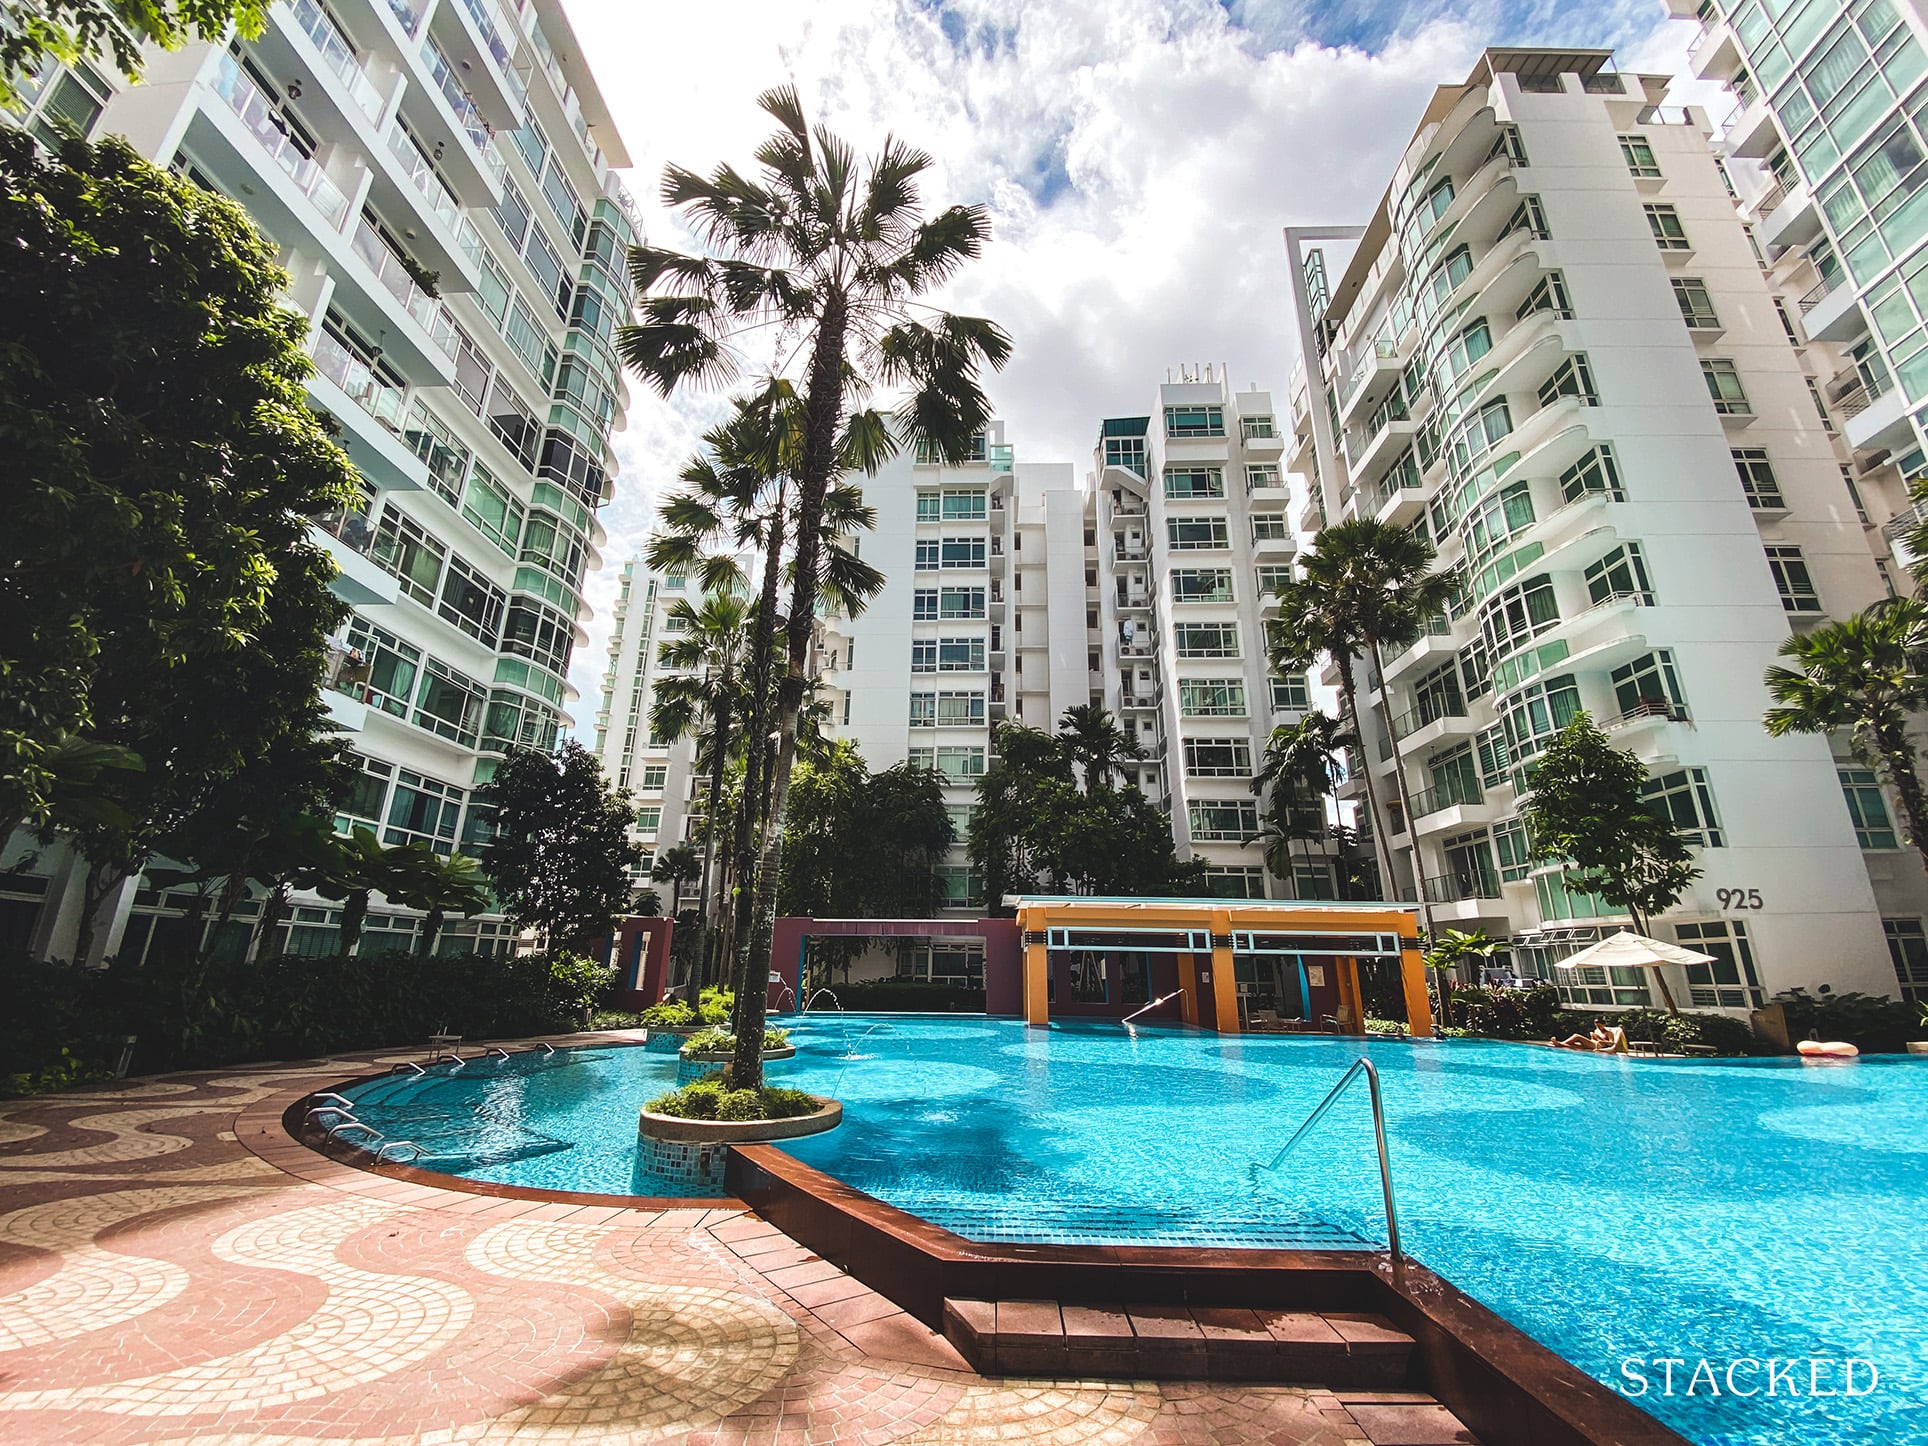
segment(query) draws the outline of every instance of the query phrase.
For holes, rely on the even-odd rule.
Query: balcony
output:
[[[1696,77],[1705,80],[1726,80],[1740,62],[1739,51],[1731,26],[1717,18],[1704,23],[1701,34],[1689,49],[1687,57],[1688,67]]]
[[[396,490],[425,490],[429,484],[427,467],[401,439],[408,410],[408,393],[377,376],[371,368],[325,331],[314,333],[315,374],[308,379],[308,389],[318,408],[343,424],[342,443],[352,462],[380,488]]]
[[[1487,800],[1476,782],[1453,781],[1433,785],[1412,795],[1412,822],[1424,833],[1455,832],[1464,828],[1491,823],[1506,815],[1505,806]]]
[[[1261,557],[1275,560],[1290,557],[1296,553],[1296,542],[1293,537],[1287,535],[1259,537],[1254,540],[1252,550],[1254,557]]]
[[[1421,894],[1427,902],[1437,905],[1447,905],[1465,902],[1496,901],[1503,897],[1497,876],[1470,871],[1429,877],[1422,880]]]
[[[1811,243],[1823,233],[1821,217],[1811,192],[1805,183],[1798,183],[1790,190],[1778,181],[1757,203],[1758,228],[1761,241],[1775,252]]]
[[[432,109],[437,135],[424,139],[448,141],[443,162],[458,170],[458,191],[475,190],[471,204],[493,207],[500,199],[506,165],[496,146],[491,127],[459,75],[431,36],[424,36],[414,58],[429,85],[419,88]]]
[[[1686,710],[1665,697],[1655,696],[1640,698],[1622,712],[1605,720],[1602,726],[1610,732],[1619,732],[1637,729],[1653,729],[1669,724],[1693,726]]]
[[[1835,403],[1834,414],[1840,420],[1846,441],[1855,452],[1892,451],[1905,445],[1913,438],[1913,428],[1908,416],[1906,398],[1885,375],[1875,379],[1872,387],[1865,380]]]
[[[384,606],[395,603],[399,595],[399,584],[395,577],[368,556],[374,541],[374,534],[364,514],[339,511],[328,516],[310,521],[310,535],[328,551],[338,571],[330,586],[338,598],[354,607]]]
[[[1768,158],[1781,144],[1767,97],[1757,93],[1750,97],[1743,96],[1741,109],[1729,122],[1719,140],[1726,155],[1757,160]]]
[[[1417,430],[1417,423],[1405,417],[1388,417],[1379,423],[1350,459],[1350,470],[1355,484],[1363,489],[1374,483],[1410,443]]]
[[[469,93],[494,130],[514,129],[523,124],[526,112],[527,78],[515,68],[514,53],[520,30],[492,0],[455,0],[437,7],[431,23],[446,52],[461,68],[469,85]]]
[[[1350,425],[1363,409],[1370,405],[1377,405],[1399,381],[1404,366],[1391,339],[1381,338],[1376,340],[1340,382],[1341,401],[1339,411],[1341,425]]]
[[[1837,343],[1849,341],[1866,331],[1866,324],[1856,300],[1855,289],[1846,271],[1838,271],[1831,277],[1823,278],[1799,299],[1798,305],[1803,321],[1803,327],[1809,339]]]
[[[390,196],[421,217],[428,224],[407,234],[427,268],[444,274],[453,271],[460,281],[452,280],[446,289],[472,290],[479,284],[483,244],[471,220],[463,214],[460,203],[439,176],[432,161],[397,120],[389,124],[384,146],[390,166],[376,169],[372,191],[386,215],[398,215]]]
[[[285,45],[314,74],[338,86],[351,111],[359,114],[371,128],[378,126],[387,104],[384,96],[357,57],[356,51],[318,0],[289,0],[288,9],[292,26],[267,28],[257,42],[257,49],[277,68],[269,73],[279,75],[279,56],[272,52],[277,43]]]
[[[368,337],[382,337],[383,359],[410,382],[447,386],[452,380],[456,345],[453,323],[439,299],[430,296],[414,278],[400,256],[387,245],[364,216],[357,220],[349,246],[359,265],[342,268],[332,303]]]
[[[279,123],[274,107],[230,53],[217,52],[207,84],[224,105],[224,111],[207,110],[195,119],[220,132],[229,152],[270,182],[270,197],[259,197],[256,188],[236,178],[219,177],[263,205],[252,207],[270,231],[284,230],[291,225],[305,231],[342,233],[350,213],[350,200],[319,163],[303,153]],[[208,153],[207,159],[220,171],[219,153]],[[214,136],[194,135],[197,141],[213,142]]]
[[[1454,699],[1443,702],[1436,701],[1425,703],[1394,718],[1391,723],[1398,736],[1402,750],[1425,750],[1452,737],[1469,735],[1477,730],[1462,699]]]

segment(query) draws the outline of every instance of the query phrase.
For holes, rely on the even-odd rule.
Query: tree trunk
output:
[[[286,912],[290,893],[287,880],[276,880],[270,887],[249,942],[248,957],[250,961],[258,958],[263,947],[271,944],[272,936]]]
[[[700,944],[695,983],[698,993],[707,980],[710,955],[712,900],[711,896],[712,864],[716,853],[715,842],[723,776],[727,759],[731,707],[726,686],[719,691],[719,706],[715,709],[712,733],[712,751],[701,880],[699,891],[699,938]],[[720,900],[715,911],[720,916]]]
[[[760,874],[751,882],[773,909],[776,865],[796,751],[798,723],[808,684],[807,665],[814,624],[820,566],[822,516],[825,494],[835,471],[837,435],[843,413],[845,374],[846,297],[834,288],[827,299],[814,342],[805,405],[805,432],[802,465],[799,470],[793,583],[787,627],[788,665],[778,696],[778,743],[770,808],[763,822],[764,834]],[[736,1045],[732,1075],[737,1088],[762,1087],[761,1044],[767,1013],[767,990],[759,987],[738,993],[735,1010]]]
[[[97,917],[104,900],[116,892],[128,876],[128,872],[110,861],[90,861],[83,884],[82,909],[76,939],[74,965],[81,968],[89,967],[89,960],[98,926]]]
[[[750,711],[746,735],[746,766],[743,793],[744,801],[735,821],[731,845],[738,879],[750,879],[755,866],[756,826],[762,821],[770,769],[767,745],[771,676],[774,667],[775,629],[782,552],[786,535],[787,487],[780,486],[774,512],[769,524],[750,657]],[[755,894],[746,887],[738,891],[727,930],[726,969],[735,993],[740,997],[753,977]],[[739,951],[738,940],[748,940],[749,949]]]
[[[340,947],[344,956],[352,955],[358,946],[370,901],[371,889],[350,890],[344,901],[340,930]]]
[[[445,920],[445,911],[439,907],[428,909],[423,925],[420,952],[426,956],[433,956],[438,938]]]
[[[1874,730],[1874,740],[1882,763],[1896,792],[1897,802],[1909,840],[1928,867],[1928,797],[1917,769],[1915,751],[1907,735],[1905,718],[1896,718],[1885,722]]]
[[[1351,658],[1334,653],[1334,657],[1340,673],[1342,696],[1351,719],[1351,729],[1357,744],[1361,765],[1360,776],[1365,790],[1368,812],[1373,824],[1376,863],[1381,870],[1380,894],[1390,900],[1396,886],[1391,865],[1390,847],[1385,821],[1379,808],[1369,765],[1366,760],[1366,748],[1357,699],[1356,679]]]
[[[1377,639],[1368,639],[1369,646],[1375,672],[1380,680],[1383,717],[1392,752],[1393,772],[1410,842],[1422,929],[1428,941],[1437,941],[1430,904],[1426,897],[1423,859],[1403,764],[1403,754],[1389,706],[1390,699],[1385,677],[1380,647]]]

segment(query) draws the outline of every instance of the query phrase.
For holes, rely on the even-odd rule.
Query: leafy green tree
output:
[[[1651,936],[1651,918],[1673,906],[1702,871],[1693,861],[1688,843],[1643,794],[1648,777],[1645,765],[1631,753],[1615,748],[1604,731],[1582,710],[1558,733],[1527,775],[1531,793],[1521,808],[1536,860],[1565,864],[1567,885],[1593,893],[1608,904],[1628,909],[1638,932]],[[1670,1012],[1678,1012],[1663,975],[1655,974]]]
[[[1345,776],[1342,758],[1344,749],[1357,743],[1356,737],[1338,720],[1315,708],[1295,723],[1275,725],[1252,783],[1253,792],[1265,799],[1259,833],[1245,842],[1264,844],[1266,865],[1277,878],[1292,884],[1291,844],[1330,838],[1326,809],[1327,800]]]
[[[418,841],[388,848],[385,861],[386,877],[382,890],[391,903],[426,912],[417,946],[418,953],[433,955],[448,912],[455,912],[468,918],[489,908],[492,900],[489,882],[477,860],[457,852],[445,856],[435,852],[427,843]]]
[[[1770,735],[1849,733],[1855,755],[1894,788],[1906,836],[1928,865],[1928,801],[1919,772],[1917,750],[1909,732],[1910,715],[1928,701],[1928,680],[1921,667],[1928,650],[1928,608],[1918,596],[1880,603],[1858,614],[1785,639],[1778,652],[1796,665],[1770,667],[1764,680],[1777,705],[1763,716]]]
[[[288,278],[242,210],[142,160],[124,142],[68,143],[50,157],[19,131],[0,131],[0,251],[0,448],[9,460],[8,526],[0,543],[0,675],[0,823],[68,829],[91,864],[90,903],[104,898],[201,811],[218,807],[217,784],[270,752],[305,771],[328,724],[318,699],[327,637],[346,612],[328,589],[334,565],[310,539],[304,519],[354,500],[355,471],[306,406],[305,318],[279,303]],[[59,812],[58,766],[76,740],[138,757],[144,766],[95,771],[85,817]]]
[[[778,692],[777,749],[758,885],[774,899],[774,865],[809,681],[809,657],[821,575],[822,511],[841,459],[873,471],[902,441],[930,443],[951,461],[963,461],[991,412],[977,377],[981,366],[1001,367],[1010,354],[1010,340],[990,321],[934,311],[918,301],[980,253],[989,227],[983,207],[953,206],[925,220],[917,182],[931,157],[888,137],[876,157],[860,163],[849,145],[823,128],[810,129],[795,90],[783,87],[759,98],[779,129],[757,149],[758,179],[721,165],[708,178],[676,166],[665,173],[663,200],[684,212],[706,245],[702,255],[637,245],[628,258],[641,318],[619,337],[624,360],[666,396],[684,382],[724,381],[738,369],[734,349],[747,331],[771,327],[800,360],[804,435],[795,471],[793,583],[786,623],[787,666]],[[747,987],[737,995],[735,1082],[741,1088],[760,1087],[765,991]],[[850,397],[874,383],[909,388],[893,436],[878,414],[846,415]],[[858,439],[840,458],[840,437]]]
[[[1423,637],[1432,619],[1444,612],[1458,583],[1450,572],[1435,572],[1435,548],[1415,531],[1360,518],[1322,529],[1303,560],[1303,577],[1286,585],[1272,633],[1274,664],[1281,672],[1309,667],[1321,653],[1331,656],[1340,674],[1342,690],[1357,733],[1358,697],[1351,655],[1362,652],[1370,660],[1375,678],[1384,679],[1384,652],[1398,652]],[[1392,745],[1394,778],[1410,838],[1423,926],[1432,933],[1431,910],[1423,892],[1423,866],[1395,718],[1387,707],[1381,717]],[[1386,880],[1391,883],[1390,834],[1378,809],[1369,766],[1362,770],[1376,837],[1384,854]]]
[[[522,749],[503,758],[490,782],[476,792],[477,801],[493,812],[493,834],[482,853],[481,864],[511,918],[520,926],[545,931],[551,950],[585,948],[608,933],[633,900],[631,873],[641,866],[643,850],[628,834],[636,813],[629,791],[610,787],[594,755],[572,738],[552,754]]]
[[[999,762],[977,782],[978,803],[969,832],[970,858],[992,907],[1005,895],[1046,888],[1052,892],[1149,896],[1199,893],[1203,886],[1204,864],[1175,857],[1169,814],[1153,805],[1136,786],[1080,788],[1074,761],[1088,744],[1069,721],[1056,736],[1019,724],[1000,724],[994,739]]]
[[[70,63],[108,53],[130,82],[142,73],[142,46],[151,43],[172,51],[193,35],[220,43],[231,26],[250,39],[261,32],[267,7],[266,0],[12,0],[0,14],[0,107],[17,100],[19,78],[33,73],[48,58]]]

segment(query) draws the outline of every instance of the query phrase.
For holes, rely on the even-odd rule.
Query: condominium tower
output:
[[[333,420],[363,479],[363,509],[315,523],[341,570],[335,589],[355,610],[339,636],[326,701],[359,758],[360,781],[336,825],[371,827],[384,841],[474,851],[488,824],[471,797],[509,746],[550,747],[570,721],[567,668],[588,614],[581,587],[605,537],[596,515],[615,485],[610,432],[620,426],[626,394],[611,339],[628,306],[622,255],[636,231],[612,168],[628,158],[557,0],[294,0],[271,7],[261,36],[148,54],[144,82],[128,86],[89,66],[50,66],[28,83],[21,123],[48,138],[62,121],[91,136],[125,135],[142,154],[243,205],[276,246],[292,280],[286,301],[311,320],[311,405]],[[9,876],[17,905],[38,907],[37,944],[56,953],[73,932],[73,871],[62,865],[28,883]],[[124,904],[103,948],[137,958],[182,910],[145,889]],[[268,946],[323,953],[333,947],[337,910],[303,899],[286,938]],[[491,915],[449,927],[450,947],[505,947],[510,926]],[[409,912],[378,906],[369,919],[370,947],[407,943],[416,925]]]
[[[1583,708],[1648,765],[1651,798],[1695,844],[1703,875],[1655,929],[1717,960],[1688,972],[1693,1005],[1744,1009],[1797,984],[1891,994],[1921,944],[1928,888],[1874,776],[1819,737],[1769,738],[1763,677],[1788,633],[1853,613],[1890,592],[1853,448],[1826,405],[1841,359],[1797,328],[1775,271],[1732,199],[1704,114],[1662,107],[1665,79],[1612,73],[1606,52],[1490,51],[1463,84],[1437,91],[1378,208],[1363,226],[1286,234],[1304,363],[1294,382],[1291,468],[1308,479],[1299,519],[1308,530],[1348,517],[1418,525],[1465,581],[1449,613],[1372,678],[1359,767],[1371,767],[1394,861],[1393,897],[1423,897],[1434,923],[1511,939],[1516,968],[1555,981],[1575,1003],[1648,1003],[1646,974],[1560,971],[1557,960],[1629,919],[1532,860],[1518,809],[1529,765],[1563,724]],[[1387,719],[1397,734],[1412,818],[1400,806]]]
[[[1259,851],[1245,842],[1260,831],[1250,779],[1273,722],[1304,712],[1304,684],[1269,681],[1262,635],[1270,594],[1294,553],[1279,458],[1284,446],[1267,392],[1233,389],[1217,365],[1176,371],[1145,413],[1098,422],[1091,468],[1081,480],[1071,463],[1020,462],[1001,421],[989,424],[969,460],[954,465],[909,449],[863,484],[877,524],[846,543],[885,574],[884,588],[858,616],[826,611],[816,653],[828,735],[853,741],[873,771],[911,762],[938,774],[959,838],[939,873],[946,910],[972,916],[987,907],[964,848],[978,780],[995,761],[993,726],[1007,719],[1050,731],[1068,707],[1104,706],[1145,753],[1132,778],[1154,802],[1171,810],[1179,855],[1205,859],[1213,890],[1237,896],[1331,896],[1331,874],[1315,851],[1296,880],[1267,879]],[[598,750],[611,776],[640,791],[646,841],[660,848],[688,837],[701,780],[690,778],[688,753],[651,738],[647,715],[669,603],[686,582],[632,562],[626,570],[598,721]]]

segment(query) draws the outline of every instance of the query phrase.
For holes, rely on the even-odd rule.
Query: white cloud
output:
[[[1022,459],[1086,463],[1100,418],[1145,411],[1168,367],[1200,360],[1227,363],[1234,381],[1284,391],[1292,360],[1282,226],[1364,220],[1436,84],[1460,81],[1483,44],[1495,42],[1496,7],[1482,0],[1458,8],[1473,24],[1426,0],[1375,54],[1305,40],[1305,5],[1239,6],[1243,27],[1210,0],[953,0],[949,3],[739,0],[695,6],[637,5],[631,0],[570,0],[569,13],[636,164],[630,180],[653,240],[678,245],[687,238],[655,194],[666,161],[705,171],[722,160],[743,164],[769,127],[753,100],[767,86],[794,81],[810,113],[868,152],[888,130],[934,154],[926,202],[983,201],[993,212],[993,241],[983,261],[959,278],[945,304],[993,317],[1013,335],[1017,353],[989,390]],[[605,512],[609,569],[589,587],[599,618],[575,669],[583,719],[593,712],[615,570],[646,536],[657,496],[723,406],[716,395],[680,395],[666,403],[634,383],[617,500]],[[1663,25],[1653,0],[1619,0],[1588,19],[1631,41],[1644,14],[1654,34],[1639,41],[1641,59],[1677,69],[1692,27]],[[1539,0],[1524,19],[1537,31],[1555,22],[1550,0]]]

